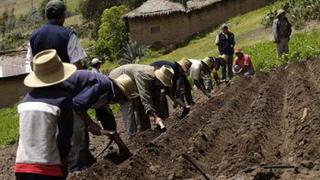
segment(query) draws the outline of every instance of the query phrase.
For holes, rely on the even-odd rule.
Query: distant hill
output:
[[[17,16],[25,14],[32,9],[32,3],[33,1],[33,6],[34,8],[38,8],[40,5],[42,1],[43,0],[0,0],[0,14],[2,14],[7,8],[10,12],[14,7],[16,17]],[[65,3],[66,1],[68,7],[68,11],[74,12],[78,7],[79,3],[82,0],[65,0]]]

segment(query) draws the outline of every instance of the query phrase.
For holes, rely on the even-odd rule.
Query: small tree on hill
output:
[[[115,6],[109,9],[107,9],[103,12],[101,20],[101,24],[99,30],[99,36],[94,46],[94,54],[101,57],[106,57],[111,61],[115,60],[121,56],[121,50],[122,48],[128,40],[128,33],[127,28],[125,23],[122,19],[122,17],[128,10],[126,6],[120,5],[122,6]]]

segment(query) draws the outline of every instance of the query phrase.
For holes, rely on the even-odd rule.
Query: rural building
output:
[[[23,83],[24,79],[29,72],[31,72],[30,64],[27,64],[25,59],[26,51],[19,51],[21,52],[16,52],[8,54],[0,54],[0,98],[0,108],[2,108],[10,106],[15,104],[27,93],[29,89]]]
[[[224,22],[231,17],[262,7],[273,1],[274,0],[191,0],[187,1],[186,5],[168,0],[148,0],[138,8],[126,14],[124,17],[128,24],[130,33],[131,39],[138,42],[141,45],[151,45],[159,42],[164,45],[175,44],[183,42],[192,35],[207,30]]]

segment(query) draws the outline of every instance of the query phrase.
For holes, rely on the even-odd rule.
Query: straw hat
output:
[[[101,63],[100,64],[103,62],[97,58],[93,58],[95,59],[92,59],[91,64],[94,65]]]
[[[221,29],[228,28],[229,28],[228,24],[225,23],[221,25]]]
[[[56,50],[52,49],[51,49],[40,52],[33,59],[33,69],[34,71],[28,74],[28,76],[24,79],[24,83],[26,86],[35,88],[51,86],[59,83],[62,82],[70,77],[76,70],[76,66],[66,63],[62,63],[61,59],[60,58],[57,54]]]
[[[208,66],[210,70],[210,72],[213,68],[214,63],[211,59],[210,57],[207,57],[201,61]]]
[[[157,79],[161,81],[164,86],[168,87],[172,87],[173,81],[172,83],[172,79],[174,75],[174,70],[170,67],[166,65],[163,66],[159,69],[155,70],[155,75]]]
[[[112,79],[115,84],[116,84],[125,95],[128,99],[133,99],[139,96],[137,89],[137,88],[134,81],[126,74],[122,74],[117,78],[116,79]]]
[[[179,64],[184,71],[187,72],[190,68],[192,64],[193,63],[186,58],[183,58],[183,59],[177,62],[177,64]]]
[[[279,9],[278,11],[277,9],[277,16],[281,16],[280,15],[285,13],[287,12],[283,9]]]

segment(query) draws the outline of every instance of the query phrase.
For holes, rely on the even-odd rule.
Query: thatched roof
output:
[[[172,13],[181,12],[187,13],[192,11],[195,10],[203,8],[213,4],[217,2],[224,1],[222,0],[189,0],[186,7],[185,8],[183,4],[177,2],[173,2],[169,0],[148,0],[139,7],[126,14],[124,17],[127,18],[143,17],[161,15],[167,15]]]

